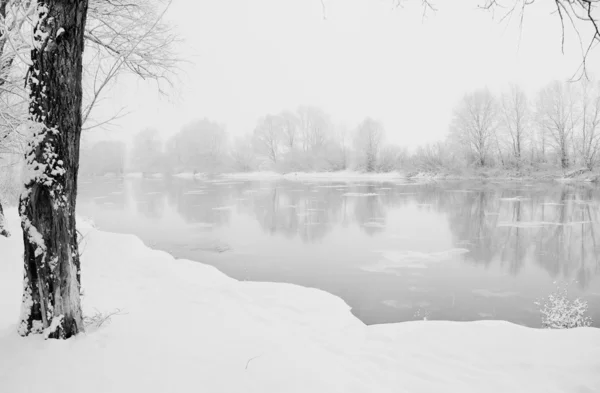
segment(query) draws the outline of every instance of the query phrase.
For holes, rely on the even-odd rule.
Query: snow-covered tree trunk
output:
[[[9,237],[10,237],[10,233],[8,231],[5,227],[5,219],[1,202],[0,203],[0,236]]]
[[[80,300],[80,265],[75,218],[79,148],[82,123],[81,109],[82,103],[82,59],[88,0],[39,0],[34,18],[34,46],[31,52],[31,64],[26,78],[30,92],[29,123],[30,138],[27,145],[25,188],[21,196],[19,208],[24,241],[24,290],[22,302],[21,320],[18,329],[21,336],[44,333],[45,337],[66,339],[84,330]]]

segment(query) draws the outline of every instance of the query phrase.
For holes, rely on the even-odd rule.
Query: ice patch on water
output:
[[[192,228],[201,229],[210,228],[214,227],[214,224],[210,223],[200,222],[199,222],[191,224]]]
[[[363,224],[364,227],[379,228],[385,228],[387,227],[383,224],[379,222],[374,221],[370,221]]]
[[[216,207],[212,208],[212,210],[221,211],[226,210],[230,210],[235,209],[235,205],[230,205],[232,206],[226,206]]]
[[[430,289],[425,288],[421,288],[414,286],[412,286],[407,289],[411,292],[420,293],[425,293],[430,292]]]
[[[373,193],[357,193],[349,192],[351,193],[347,193],[343,194],[343,196],[348,197],[364,197],[377,196],[381,194]]]
[[[413,308],[412,304],[406,303],[401,303],[400,301],[396,300],[385,300],[381,303],[389,307],[391,307],[397,309],[411,309]]]
[[[363,266],[361,269],[365,271],[398,274],[398,270],[405,269],[427,269],[429,265],[449,260],[469,252],[469,250],[462,248],[456,248],[444,251],[427,253],[424,252],[403,250],[404,251],[388,251],[390,250],[379,251],[382,258],[374,264]]]
[[[511,197],[501,198],[498,200],[502,201],[509,202],[515,202],[531,200],[528,198],[521,196],[515,196],[517,197]]]
[[[525,228],[538,228],[550,225],[552,225],[552,223],[548,222],[536,221],[533,221],[529,222],[501,222],[496,225],[499,227],[504,227]]]
[[[582,225],[591,224],[591,221],[574,221],[562,223],[557,222],[533,221],[528,222],[502,222],[498,223],[497,227],[504,227],[527,228],[538,228],[546,226],[561,226],[578,225]]]
[[[193,191],[188,191],[183,193],[183,195],[199,195],[206,194],[206,191],[202,190],[191,190]]]
[[[489,298],[508,298],[518,296],[518,293],[514,292],[506,291],[493,291],[485,289],[476,289],[471,291],[473,294],[484,297]]]
[[[412,237],[406,236],[404,235],[394,234],[391,234],[387,235],[387,238],[397,240],[409,240],[414,238]]]

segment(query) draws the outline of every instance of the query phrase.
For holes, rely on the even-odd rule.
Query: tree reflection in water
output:
[[[600,191],[596,186],[578,186],[549,183],[536,185],[462,182],[431,184],[359,183],[332,182],[240,181],[225,180],[197,181],[174,179],[105,179],[82,183],[81,199],[90,200],[106,209],[127,209],[130,204],[145,218],[156,219],[174,212],[187,223],[205,225],[217,228],[235,225],[234,215],[245,216],[257,222],[263,232],[273,236],[280,235],[287,239],[299,239],[304,243],[319,243],[338,228],[355,226],[370,237],[375,238],[397,227],[410,228],[414,223],[402,221],[396,216],[392,222],[390,212],[402,209],[425,209],[437,213],[441,220],[447,220],[454,246],[470,250],[463,257],[466,263],[485,267],[498,266],[510,275],[517,276],[530,265],[544,269],[553,279],[576,280],[580,288],[585,289],[600,271],[599,253],[600,241],[599,215]]]

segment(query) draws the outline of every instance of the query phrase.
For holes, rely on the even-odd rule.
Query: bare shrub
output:
[[[542,327],[550,329],[566,329],[580,327],[587,327],[591,326],[593,322],[591,317],[587,316],[588,304],[585,300],[578,298],[574,300],[570,300],[568,294],[568,288],[566,284],[558,286],[555,291],[543,300],[534,303],[539,307],[542,318]]]

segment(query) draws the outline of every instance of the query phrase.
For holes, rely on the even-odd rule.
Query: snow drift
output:
[[[207,265],[174,258],[166,253],[149,249],[135,236],[101,232],[84,224],[80,226],[85,238],[82,247],[82,280],[85,291],[83,306],[85,315],[121,311],[99,327],[68,341],[44,341],[42,337],[20,338],[16,332],[20,305],[22,278],[22,247],[16,212],[10,211],[7,216],[14,237],[0,240],[0,391],[13,393],[39,391],[54,392],[261,392],[369,392],[474,392],[598,392],[600,385],[600,330],[592,328],[565,330],[537,330],[497,321],[463,323],[425,321],[384,325],[366,326],[352,315],[348,306],[340,299],[323,291],[286,284],[235,281]]]

